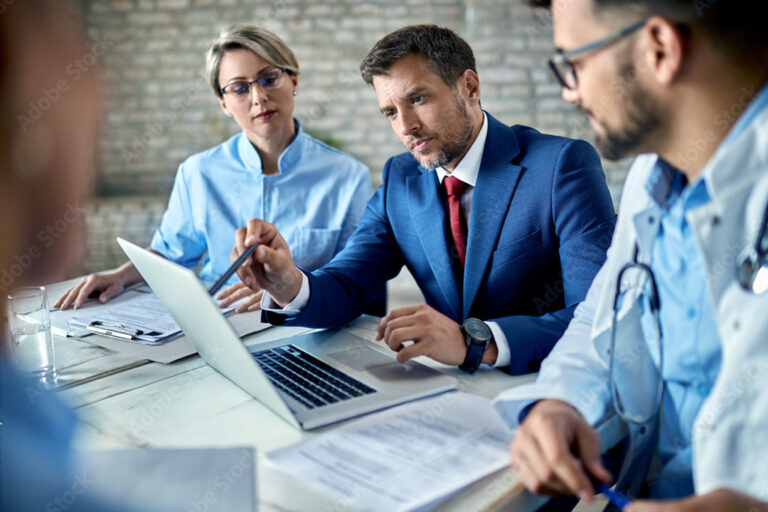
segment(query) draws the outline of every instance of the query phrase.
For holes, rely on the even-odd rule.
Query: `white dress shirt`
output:
[[[440,184],[446,176],[450,175],[469,185],[461,198],[461,208],[468,227],[473,191],[479,172],[488,130],[487,116],[483,112],[483,122],[480,132],[469,149],[452,173],[441,167],[435,168]],[[261,304],[262,309],[288,315],[295,315],[300,313],[308,302],[310,295],[310,288],[308,279],[302,271],[302,280],[301,289],[294,299],[282,309],[267,292],[263,296]],[[498,350],[497,360],[493,366],[500,367],[509,365],[511,356],[510,351],[505,334],[496,322],[486,321],[486,325],[490,328]]]

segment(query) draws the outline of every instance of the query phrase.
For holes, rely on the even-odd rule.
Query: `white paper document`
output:
[[[150,345],[158,345],[180,337],[182,333],[179,326],[155,294],[150,292],[131,291],[104,305],[98,304],[90,305],[79,310],[59,311],[52,312],[52,322],[55,328],[64,325],[63,334],[67,336],[80,335],[99,334]],[[232,314],[243,299],[221,310],[224,315]],[[62,334],[61,330],[54,330],[54,334]]]
[[[508,447],[512,434],[493,408],[489,399],[462,393],[449,393],[410,403],[370,415],[291,446],[270,452],[267,457],[281,470],[321,491],[346,509],[372,511],[404,511],[428,509],[476,481],[504,467],[509,462]]]
[[[133,300],[134,298],[151,292],[147,286],[129,288],[125,290],[106,304],[102,304],[96,299],[90,299],[86,300],[82,307],[76,310],[72,308],[66,310],[54,309],[51,310],[51,324],[53,334],[64,337],[75,337],[86,336],[92,333],[83,329],[77,329],[69,325],[69,322],[72,317],[77,317],[85,315],[92,315],[107,308]]]
[[[154,293],[141,293],[131,299],[120,304],[105,306],[94,312],[71,317],[68,323],[70,328],[81,329],[88,329],[93,328],[97,334],[106,334],[111,332],[117,335],[123,334],[131,336],[127,339],[150,344],[162,343],[171,339],[175,335],[180,334],[180,328]]]

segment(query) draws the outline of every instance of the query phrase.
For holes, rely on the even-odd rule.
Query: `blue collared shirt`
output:
[[[694,421],[702,404],[709,394],[719,373],[722,355],[720,341],[706,282],[706,273],[701,253],[686,218],[686,212],[710,202],[707,175],[688,185],[684,175],[660,159],[649,177],[646,187],[659,214],[660,221],[653,246],[651,264],[657,283],[661,306],[660,319],[662,329],[664,358],[662,373],[666,386],[658,451],[663,467],[652,493],[659,498],[674,498],[693,494],[691,437]],[[756,97],[720,146],[719,151],[731,144],[768,105],[768,87],[765,87]]]
[[[307,270],[313,270],[328,262],[341,250],[356,227],[372,194],[372,188],[368,168],[350,155],[330,147],[305,133],[295,120],[297,135],[278,159],[279,174],[264,175],[258,152],[244,134],[239,133],[218,146],[190,157],[180,165],[166,211],[151,243],[152,248],[171,260],[191,268],[203,260],[200,276],[203,280],[217,280],[229,266],[235,231],[255,217],[274,224],[288,243],[296,265]],[[237,283],[238,277],[234,274],[227,284]]]
[[[660,499],[693,495],[691,438],[693,422],[717,377],[721,362],[720,342],[706,283],[706,272],[698,245],[685,217],[686,212],[710,201],[705,177],[687,187],[685,176],[660,159],[648,180],[647,187],[659,215],[658,231],[653,245],[651,265],[657,284],[661,306],[660,313],[664,359],[662,373],[666,386],[666,392],[662,406],[659,453],[663,468],[655,487],[655,493]]]

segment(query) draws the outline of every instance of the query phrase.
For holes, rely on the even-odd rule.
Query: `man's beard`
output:
[[[463,129],[457,136],[443,142],[438,149],[437,154],[430,158],[421,157],[418,153],[412,153],[424,168],[431,171],[438,167],[443,167],[462,155],[466,152],[472,137],[473,127],[466,107],[461,100],[457,96],[457,113],[455,126],[459,126]],[[425,138],[422,134],[414,136],[416,139]]]
[[[655,103],[641,90],[635,78],[635,70],[633,65],[630,63],[623,66],[620,76],[627,89],[619,95],[624,103],[625,122],[623,127],[615,131],[611,131],[603,124],[606,131],[602,134],[596,133],[595,144],[603,157],[609,160],[618,160],[637,153],[639,149],[662,124],[662,118]]]

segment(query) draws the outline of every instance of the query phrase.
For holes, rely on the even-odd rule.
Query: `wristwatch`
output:
[[[465,338],[465,342],[467,346],[467,351],[464,361],[459,367],[462,371],[469,373],[474,373],[479,367],[482,361],[483,356],[493,337],[491,330],[482,320],[475,318],[467,318],[461,326],[461,330]]]

